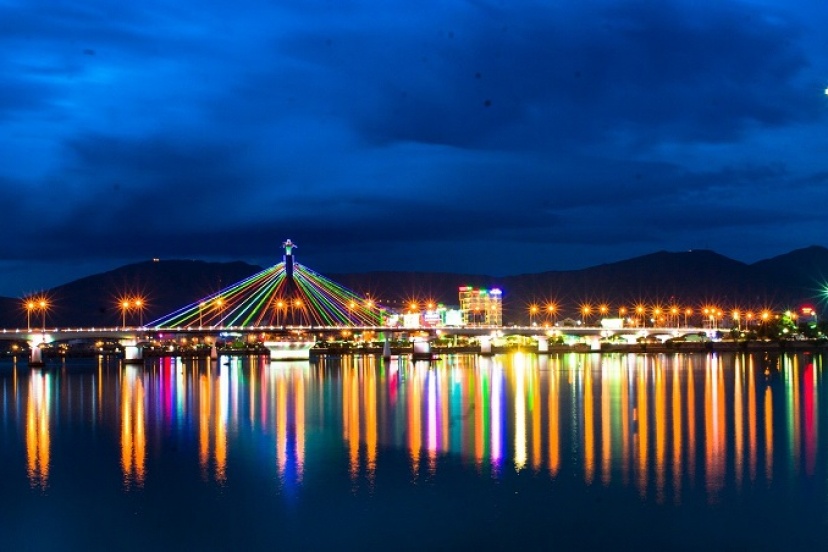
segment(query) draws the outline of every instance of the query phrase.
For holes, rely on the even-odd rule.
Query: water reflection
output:
[[[402,452],[413,480],[436,475],[447,455],[492,478],[527,471],[553,479],[575,478],[587,485],[628,487],[648,501],[680,503],[688,493],[701,494],[709,503],[721,502],[723,493],[824,472],[826,443],[820,441],[820,393],[825,387],[821,355],[550,355],[516,354],[496,357],[452,356],[428,364],[403,357],[387,361],[374,357],[323,357],[316,363],[271,363],[267,358],[222,358],[218,361],[162,359],[142,367],[98,363],[96,369],[74,373],[69,369],[50,371],[18,369],[1,373],[6,424],[19,424],[25,439],[25,471],[31,488],[46,489],[55,460],[52,451],[57,431],[52,416],[79,417],[120,437],[120,450],[109,461],[119,463],[125,490],[141,490],[153,476],[147,461],[193,442],[192,464],[203,482],[224,486],[249,469],[249,457],[262,459],[279,489],[299,489],[311,472],[341,461],[354,492],[374,489],[388,452]],[[328,447],[331,438],[341,444],[341,459]]]
[[[25,428],[26,442],[27,474],[31,487],[44,490],[48,487],[50,463],[50,423],[51,397],[51,375],[35,368],[31,373],[29,380],[28,393],[26,400],[26,424]],[[15,389],[17,388],[15,378]]]
[[[145,474],[146,440],[145,402],[143,382],[138,369],[132,366],[127,366],[122,377],[121,392],[121,463],[125,488],[128,489],[134,486],[138,488],[143,487]]]

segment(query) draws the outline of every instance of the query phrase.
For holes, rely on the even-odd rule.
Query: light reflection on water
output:
[[[825,477],[826,448],[818,422],[826,413],[818,398],[825,387],[821,355],[605,355],[574,354],[541,356],[518,353],[491,357],[463,355],[445,357],[429,364],[402,357],[387,361],[374,357],[324,357],[313,363],[270,362],[264,358],[225,358],[217,362],[164,358],[136,367],[104,362],[39,370],[16,366],[0,371],[6,461],[21,449],[19,465],[5,461],[4,481],[22,475],[31,489],[46,494],[58,477],[73,477],[72,465],[54,469],[61,460],[51,449],[59,442],[70,445],[75,432],[94,429],[95,440],[89,453],[100,466],[119,464],[123,494],[142,492],[154,479],[165,480],[163,458],[175,457],[198,474],[202,484],[230,487],[252,466],[280,489],[299,494],[326,470],[343,470],[352,494],[377,491],[385,460],[394,486],[434,480],[448,457],[484,479],[503,479],[510,474],[529,474],[552,481],[579,480],[585,488],[628,489],[647,503],[679,505],[688,498],[716,505],[727,496],[774,485],[774,480]],[[393,452],[406,457],[406,474],[400,473]],[[120,451],[107,448],[117,439]]]

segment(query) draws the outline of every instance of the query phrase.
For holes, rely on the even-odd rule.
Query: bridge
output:
[[[691,327],[628,327],[608,329],[602,327],[474,326],[453,327],[435,326],[404,327],[400,326],[358,325],[291,326],[210,326],[74,328],[52,328],[44,330],[10,329],[0,330],[0,340],[26,342],[30,348],[30,366],[43,365],[40,346],[63,342],[108,340],[117,342],[124,347],[126,361],[142,361],[142,349],[153,342],[195,338],[211,345],[214,358],[217,342],[228,337],[256,336],[262,344],[270,350],[272,359],[306,358],[310,350],[318,341],[340,336],[358,334],[380,336],[388,345],[389,339],[405,336],[414,344],[415,353],[426,356],[429,352],[431,344],[436,338],[453,336],[476,339],[483,353],[489,353],[496,340],[513,336],[531,338],[537,342],[539,352],[547,352],[550,340],[564,339],[570,342],[576,341],[588,344],[591,349],[599,349],[601,342],[610,339],[620,339],[632,344],[641,338],[655,339],[662,342],[668,339],[702,333],[709,335],[711,330]]]
[[[482,352],[489,352],[493,341],[501,337],[518,336],[535,338],[540,352],[547,350],[549,340],[563,337],[588,341],[593,349],[603,339],[614,337],[633,342],[641,337],[666,339],[710,330],[686,327],[654,328],[626,327],[612,328],[582,326],[568,327],[510,326],[425,326],[407,327],[386,324],[392,311],[369,297],[363,297],[295,261],[293,251],[297,246],[289,239],[283,243],[284,255],[281,262],[204,298],[140,327],[23,329],[0,330],[0,340],[25,341],[30,349],[30,365],[43,365],[41,345],[78,340],[115,340],[124,347],[126,361],[141,361],[143,348],[149,343],[171,336],[197,337],[213,343],[214,355],[216,341],[229,334],[240,336],[257,335],[271,353],[271,358],[308,357],[310,349],[318,340],[345,333],[371,333],[383,336],[388,350],[388,337],[406,334],[413,343],[416,354],[429,355],[432,341],[441,336],[461,336],[478,339]]]

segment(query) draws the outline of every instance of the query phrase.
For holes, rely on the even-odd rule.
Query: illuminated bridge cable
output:
[[[296,323],[296,317],[313,325],[338,325],[347,324],[372,325],[380,322],[386,309],[294,261],[290,248],[296,246],[289,240],[284,243],[286,250],[285,261],[272,266],[181,308],[148,324],[159,328],[188,327],[196,325],[259,327],[280,318],[279,313],[291,309],[292,321]]]

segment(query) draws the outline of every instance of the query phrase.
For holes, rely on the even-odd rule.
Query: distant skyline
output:
[[[747,264],[827,241],[823,207],[828,200],[828,5],[820,0],[532,2],[463,1],[261,2],[10,1],[0,3],[0,198],[5,209],[0,221],[0,295],[15,297],[130,263],[154,258],[241,261],[268,266],[281,260],[281,243],[288,237],[298,244],[297,261],[323,273],[413,270],[502,275],[578,269],[664,250],[710,249]]]

